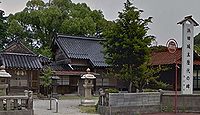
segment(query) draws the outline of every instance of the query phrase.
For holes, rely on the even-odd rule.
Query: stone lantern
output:
[[[8,78],[12,77],[11,76],[10,74],[5,71],[5,67],[3,66],[1,66],[0,69],[0,90],[2,91],[2,95],[6,95],[7,91],[6,93],[6,89],[8,88]]]
[[[89,105],[93,105],[96,103],[94,102],[96,101],[92,100],[92,96],[91,92],[94,85],[93,84],[93,80],[97,78],[92,74],[91,75],[90,70],[89,67],[86,71],[88,72],[82,76],[81,79],[84,79],[84,85],[83,83],[84,91],[84,100],[81,101],[81,105],[87,105],[85,106]]]
[[[52,87],[52,95],[51,96],[58,99],[57,87],[59,84],[58,85],[57,80],[59,80],[61,78],[57,76],[53,76],[51,77],[52,81],[52,85],[51,83]]]

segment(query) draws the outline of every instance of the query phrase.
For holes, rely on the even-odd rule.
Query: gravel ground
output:
[[[41,100],[35,99],[34,102],[34,111],[35,115],[99,115],[97,114],[93,114],[81,113],[78,108],[79,103],[80,105],[80,100],[78,99],[63,100],[59,100],[59,106],[58,113],[55,113],[56,109],[55,111],[55,103],[56,102],[52,101],[52,110],[48,110],[49,108],[49,100]],[[148,114],[141,114],[144,115],[200,115],[199,113],[175,113],[177,114],[173,113],[152,113]]]
[[[63,100],[59,100],[59,106],[58,113],[55,113],[56,109],[55,111],[55,101],[52,101],[52,110],[48,110],[49,108],[49,100],[40,100],[36,99],[35,101],[34,99],[34,111],[35,115],[88,115],[88,114],[86,113],[81,113],[78,108],[79,103],[80,105],[80,101],[79,99]],[[94,114],[93,115],[97,115],[99,114]],[[89,115],[92,115],[92,114],[89,114]]]

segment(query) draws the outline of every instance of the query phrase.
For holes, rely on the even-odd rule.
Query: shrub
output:
[[[106,91],[104,92],[109,93],[119,93],[119,90],[115,88],[109,88],[104,90]]]

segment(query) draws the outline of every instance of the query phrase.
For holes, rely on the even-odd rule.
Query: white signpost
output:
[[[180,22],[177,24],[182,24],[182,65],[181,82],[181,93],[184,94],[193,94],[193,51],[194,37],[193,39],[194,33],[194,26],[198,26],[198,24],[193,18],[192,20],[192,16],[187,16]]]

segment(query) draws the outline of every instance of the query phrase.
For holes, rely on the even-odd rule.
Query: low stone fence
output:
[[[109,93],[109,95],[105,96],[103,100],[101,96],[99,108],[99,111],[100,113],[106,115],[133,115],[136,113],[144,113],[159,112],[160,110],[160,93],[158,92],[153,92],[151,93]]]
[[[154,92],[150,93],[111,93],[103,95],[100,96],[98,110],[100,114],[105,115],[134,115],[140,113],[147,113],[166,112],[174,112],[175,110],[175,97],[174,93],[172,93]],[[196,112],[200,113],[200,94],[186,95],[177,94],[177,112]]]
[[[200,110],[200,96],[199,94],[187,95],[182,95],[178,94],[177,97],[177,108],[178,112],[198,112],[199,114]],[[170,112],[174,111],[175,107],[174,109],[175,101],[175,95],[171,94],[163,94],[161,97],[161,99],[162,105],[161,105],[163,113],[164,112]]]
[[[0,115],[34,115],[33,106],[32,92],[28,91],[30,92],[26,91],[24,96],[0,96]]]

